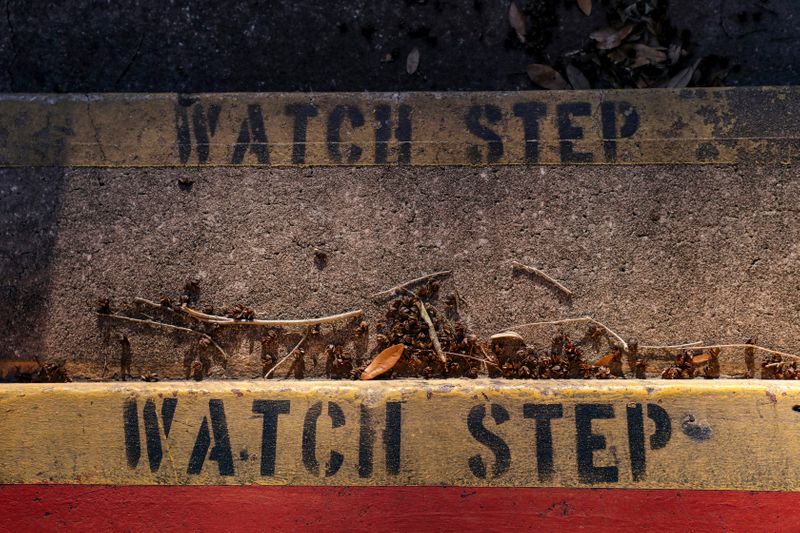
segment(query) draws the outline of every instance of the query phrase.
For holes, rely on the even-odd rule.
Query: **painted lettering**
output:
[[[497,478],[510,468],[511,454],[508,444],[500,437],[486,428],[483,422],[486,414],[486,409],[484,405],[476,405],[470,411],[467,417],[467,423],[468,429],[473,438],[488,448],[494,454],[494,462],[492,470],[492,477]],[[486,463],[479,453],[469,458],[468,463],[470,470],[476,477],[483,478],[487,477]],[[497,426],[510,420],[509,412],[501,405],[492,403],[490,407],[491,416]]]
[[[599,467],[594,465],[594,451],[606,449],[606,438],[603,434],[592,433],[592,419],[609,419],[614,418],[613,406],[608,404],[576,404],[575,409],[576,439],[576,445],[578,476],[580,481],[587,484],[617,482],[619,478],[618,468],[614,466],[607,466]]]
[[[536,444],[537,472],[539,481],[548,481],[552,479],[554,473],[553,454],[553,446],[551,420],[555,418],[563,418],[563,407],[559,404],[523,404],[523,416],[526,418],[533,418],[536,422],[535,426]]]
[[[496,124],[502,121],[502,112],[498,106],[486,104],[488,105],[475,105],[470,108],[467,113],[465,119],[467,129],[475,136],[487,142],[487,149],[486,162],[490,163],[494,163],[500,160],[504,152],[504,148],[502,140],[498,133],[481,123],[481,118],[484,116],[489,124]],[[483,160],[480,148],[474,145],[467,148],[467,157],[471,164],[478,164]]]
[[[261,442],[261,455],[260,472],[262,476],[273,476],[275,472],[278,423],[278,418],[280,414],[290,414],[290,401],[286,400],[253,400],[252,411],[263,415]]]
[[[583,128],[576,125],[572,122],[572,117],[587,116],[591,115],[591,105],[587,102],[573,102],[571,103],[561,103],[556,106],[556,118],[560,141],[559,140],[561,161],[565,163],[588,163],[592,162],[594,157],[591,152],[578,152],[574,151],[574,144],[573,140],[578,140],[584,138],[584,132]]]

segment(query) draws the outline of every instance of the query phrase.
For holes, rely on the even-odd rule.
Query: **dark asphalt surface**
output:
[[[607,3],[596,0],[593,15],[585,17],[571,0],[553,1],[552,23],[541,28],[536,39],[546,46],[525,50],[514,38],[507,19],[508,2],[483,0],[353,0],[248,2],[225,0],[211,2],[143,1],[120,2],[88,0],[64,2],[5,0],[0,39],[0,92],[176,91],[181,92],[242,91],[319,91],[512,90],[534,88],[524,72],[528,62],[555,62],[564,52],[585,46],[590,32],[605,25]],[[728,58],[735,66],[725,81],[727,85],[768,85],[797,84],[800,77],[797,28],[800,5],[794,0],[704,1],[672,0],[668,6],[671,24],[690,34],[696,58],[714,55]],[[420,67],[414,75],[406,74],[405,57],[414,46],[420,49]]]

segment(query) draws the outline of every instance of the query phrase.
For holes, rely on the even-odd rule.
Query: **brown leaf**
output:
[[[406,60],[406,70],[409,75],[414,74],[417,70],[419,65],[420,59],[420,53],[418,48],[414,47],[409,53]]]
[[[578,5],[578,6],[585,15],[588,16],[591,14],[592,10],[592,0],[576,0]]]
[[[404,349],[404,344],[396,344],[384,350],[377,355],[364,370],[359,378],[362,380],[370,380],[392,369],[399,360],[403,353]]]
[[[668,88],[682,88],[687,87],[693,76],[696,69],[699,64],[700,60],[697,60],[694,64],[683,69],[670,79],[664,86]]]
[[[708,354],[699,354],[701,355],[694,356],[692,359],[692,363],[695,364],[699,364],[704,363],[710,360],[712,355]]]
[[[610,28],[610,27],[595,31],[590,34],[590,38],[596,41],[597,48],[610,50],[619,46],[622,42],[632,31],[634,26],[629,24],[618,29]]]
[[[587,90],[591,88],[591,87],[587,79],[581,71],[576,67],[570,64],[566,66],[566,72],[567,78],[572,86],[574,90]]]
[[[606,366],[613,361],[618,354],[615,352],[610,352],[605,356],[600,359],[593,364],[594,367]]]
[[[515,31],[519,39],[522,43],[526,43],[526,33],[527,33],[524,15],[514,1],[510,3],[508,15],[510,24]]]
[[[663,62],[667,60],[667,54],[661,50],[642,44],[633,44],[633,48],[635,51],[635,59],[630,68],[636,68],[650,64],[654,64]]]
[[[543,64],[529,64],[527,70],[527,72],[531,80],[538,85],[546,89],[558,90],[569,89],[569,86],[560,73],[551,67]]]

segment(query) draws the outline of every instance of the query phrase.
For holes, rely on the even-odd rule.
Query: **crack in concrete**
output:
[[[114,89],[117,91],[119,84],[122,80],[127,74],[134,64],[139,57],[144,38],[144,34],[142,34],[137,45],[136,49],[127,64],[121,72],[117,78],[114,84]]]
[[[107,161],[107,157],[101,142],[98,131],[98,128],[94,120],[94,117],[91,108],[89,97],[89,95],[86,95],[86,109],[88,117],[94,133],[94,137],[100,151],[103,161]]]

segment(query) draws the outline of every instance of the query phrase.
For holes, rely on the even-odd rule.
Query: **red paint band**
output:
[[[534,488],[405,487],[373,487],[159,486],[27,485],[0,485],[0,531],[61,531],[65,530],[100,531],[288,531],[312,528],[316,531],[366,531],[373,533],[388,531],[519,531],[540,528],[549,531],[574,531],[581,528],[593,531],[756,531],[800,531],[800,493],[768,492]]]

